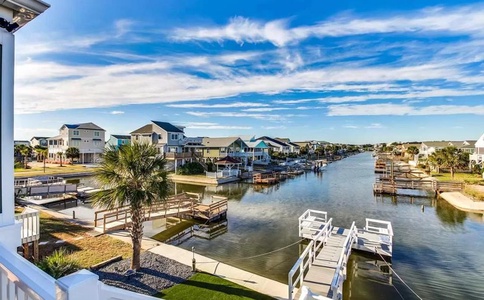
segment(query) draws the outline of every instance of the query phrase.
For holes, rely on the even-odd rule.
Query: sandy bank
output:
[[[475,201],[459,192],[445,192],[440,194],[440,196],[451,204],[455,207],[461,210],[471,212],[484,213],[484,202],[482,201]]]

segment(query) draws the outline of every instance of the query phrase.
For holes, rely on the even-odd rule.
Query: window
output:
[[[72,140],[71,142],[71,146],[74,147],[76,147],[80,146],[80,141],[78,140]]]
[[[100,136],[100,132],[96,131],[95,130],[94,135],[95,137],[99,137]]]
[[[79,136],[79,130],[73,130],[73,135],[75,136]]]
[[[171,134],[171,139],[173,140],[177,140],[178,138],[178,134]]]
[[[100,145],[100,141],[94,141],[94,146],[99,146]]]

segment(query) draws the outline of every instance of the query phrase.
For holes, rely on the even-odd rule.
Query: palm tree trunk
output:
[[[133,207],[132,205],[131,210],[131,215],[132,225],[130,231],[132,242],[133,251],[132,255],[131,268],[133,270],[140,270],[140,260],[141,244],[143,233],[144,209],[140,206]]]
[[[454,167],[451,167],[450,170],[451,174],[451,178],[454,179]]]

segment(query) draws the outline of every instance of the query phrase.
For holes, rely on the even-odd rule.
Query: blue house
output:
[[[131,136],[129,135],[111,135],[110,139],[106,142],[106,147],[115,146],[116,148],[122,145],[129,144],[131,140]]]

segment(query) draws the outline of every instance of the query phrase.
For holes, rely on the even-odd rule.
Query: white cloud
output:
[[[484,115],[484,105],[471,106],[463,105],[440,105],[421,107],[415,107],[408,104],[398,104],[387,103],[383,104],[349,105],[350,104],[339,105],[334,105],[328,106],[328,116],[352,116],[375,115],[438,115],[472,114],[479,115]]]
[[[242,17],[235,17],[229,20],[228,25],[207,27],[190,27],[176,29],[170,36],[173,40],[182,42],[191,41],[213,41],[220,42],[228,40],[240,43],[257,43],[268,42],[280,47],[290,44],[294,44],[311,37],[321,38],[368,34],[399,33],[423,34],[431,32],[441,32],[453,35],[477,35],[482,36],[482,28],[484,28],[484,7],[480,4],[461,7],[452,7],[446,8],[440,7],[428,8],[415,12],[396,14],[388,14],[384,17],[374,18],[365,18],[346,15],[312,25],[289,28],[287,20],[282,19],[266,22],[254,20]]]
[[[343,128],[355,129],[360,128],[358,126],[354,125],[344,125]]]
[[[279,126],[263,126],[260,128],[268,130],[281,129],[286,129],[286,126],[282,126],[283,125]]]
[[[216,129],[223,130],[249,130],[254,128],[250,126],[227,125],[221,125],[217,123],[199,122],[190,122],[184,126],[188,129],[195,129],[214,130],[218,130]]]
[[[205,104],[197,103],[175,104],[169,104],[165,105],[168,107],[185,108],[230,108],[251,107],[266,107],[270,105],[261,103],[246,102],[233,102],[235,103],[217,104]]]
[[[124,111],[114,110],[115,111],[111,111],[110,114],[115,115],[124,114],[125,112]]]
[[[260,120],[273,121],[281,121],[286,120],[293,117],[303,117],[306,115],[287,114],[283,115],[269,114],[255,114],[240,112],[198,112],[190,111],[185,113],[193,116],[202,117],[224,117],[247,118],[252,118]]]
[[[365,126],[365,128],[370,129],[380,129],[385,127],[382,124],[378,123],[373,123],[367,126]]]

